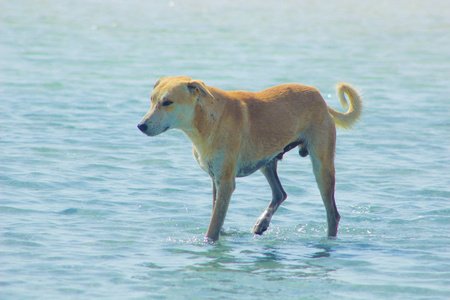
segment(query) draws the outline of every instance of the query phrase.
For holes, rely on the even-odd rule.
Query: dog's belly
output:
[[[304,157],[309,154],[306,148],[307,147],[303,147],[303,140],[299,139],[285,146],[281,152],[280,150],[277,154],[262,159],[254,162],[244,161],[237,165],[237,170],[236,177],[244,177],[250,175],[266,165],[267,164],[274,159],[282,160],[284,154],[289,151],[298,146],[300,146],[300,156]]]
[[[245,162],[239,165],[237,169],[236,177],[244,177],[252,174],[258,170],[263,167],[273,159],[273,157],[269,158],[267,158],[260,160],[256,162]]]

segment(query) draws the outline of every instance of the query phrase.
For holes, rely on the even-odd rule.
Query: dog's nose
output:
[[[137,127],[140,128],[138,129],[145,133],[148,128],[148,127],[145,123],[141,123],[140,125],[139,123]]]

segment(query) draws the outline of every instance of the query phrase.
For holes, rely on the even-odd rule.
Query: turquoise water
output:
[[[267,297],[280,299],[449,299],[450,287],[450,3],[443,1],[194,1],[0,1],[0,299],[261,299]],[[270,200],[270,189],[261,173],[238,179],[220,241],[213,245],[202,242],[211,214],[210,178],[195,163],[189,141],[181,132],[171,131],[154,138],[146,137],[135,128],[149,107],[150,90],[159,76],[186,75],[225,90],[243,89],[255,91],[286,82],[298,82],[318,87],[329,105],[341,110],[333,85],[347,80],[363,92],[365,103],[364,117],[353,132],[338,131],[336,200],[342,218],[337,239],[327,239],[325,213],[312,173],[310,161],[290,151],[279,165],[280,178],[289,196],[275,216],[267,233],[260,237],[251,233],[254,224]]]

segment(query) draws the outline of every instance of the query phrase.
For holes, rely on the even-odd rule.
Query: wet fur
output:
[[[328,225],[328,236],[336,236],[340,217],[335,204],[334,193],[335,180],[334,157],[336,138],[336,126],[349,129],[356,123],[362,111],[361,97],[353,87],[344,83],[337,85],[337,92],[343,107],[349,106],[344,94],[349,97],[350,105],[346,113],[339,112],[327,106],[318,90],[313,87],[297,84],[286,84],[273,87],[259,92],[234,91],[230,92],[207,86],[203,82],[186,77],[166,77],[158,80],[153,89],[151,107],[138,126],[141,131],[150,136],[155,136],[169,129],[181,129],[193,143],[194,155],[201,168],[212,177],[213,205],[212,217],[206,236],[209,240],[218,241],[220,230],[224,222],[231,196],[235,188],[235,178],[249,175],[259,170],[264,174],[272,190],[272,200],[255,225],[254,230],[255,234],[262,234],[268,227],[273,215],[286,196],[277,174],[277,164],[286,152],[298,146],[301,157],[310,155],[316,180],[326,209]]]

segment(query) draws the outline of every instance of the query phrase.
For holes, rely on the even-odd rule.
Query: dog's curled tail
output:
[[[353,87],[349,84],[345,83],[341,83],[336,85],[336,91],[342,106],[348,109],[346,113],[339,112],[328,106],[328,110],[334,120],[337,127],[343,128],[348,130],[352,128],[356,123],[360,117],[363,109],[362,100],[360,93]],[[350,104],[349,106],[345,96],[346,93],[349,99]]]

